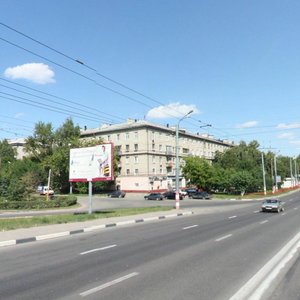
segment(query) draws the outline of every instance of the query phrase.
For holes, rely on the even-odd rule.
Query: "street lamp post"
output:
[[[264,195],[266,195],[266,184],[265,173],[264,158],[264,154],[265,153],[261,152],[262,165],[263,181],[263,185]]]
[[[193,109],[186,114],[177,122],[176,129],[176,167],[175,165],[176,171],[176,184],[175,205],[176,209],[178,209],[180,208],[180,204],[179,187],[179,125],[181,121],[190,115],[193,111]]]

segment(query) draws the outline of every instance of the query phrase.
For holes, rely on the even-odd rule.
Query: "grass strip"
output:
[[[22,228],[27,228],[46,225],[61,224],[86,221],[104,218],[128,216],[146,213],[162,211],[167,211],[173,209],[173,207],[146,207],[144,208],[129,208],[113,209],[97,211],[91,214],[85,213],[68,214],[60,215],[38,216],[28,217],[24,217],[0,219],[0,230],[5,231],[17,229]]]

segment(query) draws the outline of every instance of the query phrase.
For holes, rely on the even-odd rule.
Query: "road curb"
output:
[[[22,244],[51,239],[83,233],[101,229],[117,227],[132,224],[138,224],[151,221],[158,221],[176,217],[186,216],[194,214],[193,210],[180,213],[168,215],[161,215],[153,217],[149,217],[117,222],[91,226],[81,229],[77,229],[69,231],[58,232],[49,234],[23,238],[11,240],[3,241],[0,242],[0,248],[3,247],[11,246],[15,245]]]

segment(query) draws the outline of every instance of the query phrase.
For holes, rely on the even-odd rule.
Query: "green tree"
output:
[[[185,178],[193,185],[195,185],[199,188],[206,189],[204,190],[209,190],[211,186],[212,167],[211,166],[208,162],[208,161],[204,159],[199,157],[193,156],[194,157],[189,157],[185,158],[185,164],[183,168],[182,169],[182,173]]]
[[[0,141],[0,170],[1,168],[1,167],[6,165],[7,164],[11,163],[16,160],[16,150],[10,145],[6,139],[2,141]]]
[[[49,156],[53,154],[54,138],[55,138],[52,125],[53,124],[49,123],[46,124],[42,122],[38,122],[35,126],[34,134],[26,139],[25,150],[32,158],[33,159],[39,162],[43,162],[44,159]]]

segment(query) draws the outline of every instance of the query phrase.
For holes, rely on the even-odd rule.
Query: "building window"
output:
[[[138,163],[138,156],[134,156],[134,162],[137,163]]]
[[[156,174],[156,169],[154,168],[152,168],[152,173],[155,174]]]
[[[129,140],[130,137],[129,132],[126,132],[125,139],[128,140]]]
[[[155,145],[156,144],[152,143],[152,150],[154,153],[155,149]]]
[[[152,163],[155,163],[156,159],[156,158],[153,154],[152,159]]]
[[[130,175],[130,169],[126,169],[126,175]]]
[[[161,167],[160,170],[160,174],[163,174],[163,171]]]
[[[126,164],[129,164],[130,160],[129,162],[130,159],[129,156],[126,156]]]
[[[126,152],[129,152],[129,145],[127,143],[126,148]]]
[[[138,139],[138,131],[137,131],[133,134],[135,135],[135,139]]]
[[[159,150],[161,153],[162,149],[162,145],[159,145]]]
[[[107,138],[108,141],[111,141],[111,135],[108,135]]]
[[[139,170],[137,169],[135,169],[134,174],[137,175],[139,174]]]
[[[117,134],[117,139],[119,142],[120,138],[120,134]]]
[[[134,144],[134,151],[137,152],[138,150],[138,144]]]

